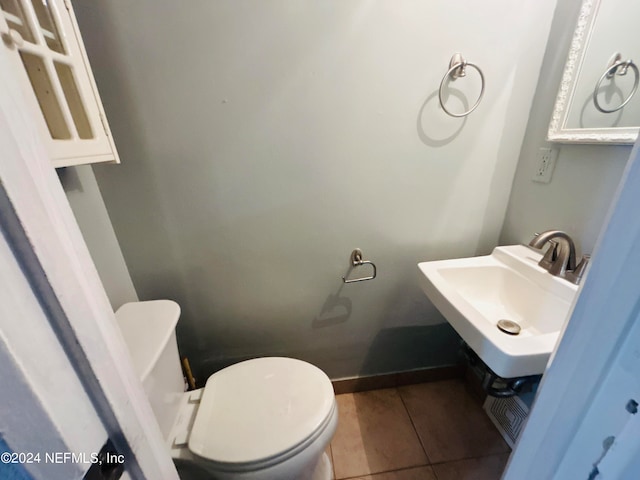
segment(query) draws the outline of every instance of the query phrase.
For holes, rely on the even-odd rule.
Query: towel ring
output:
[[[485,88],[485,79],[482,70],[477,65],[465,61],[461,54],[457,53],[452,56],[450,63],[450,67],[445,74],[440,84],[439,91],[439,101],[442,108],[447,114],[453,117],[463,117],[467,116],[477,108],[484,94]],[[452,113],[446,108],[442,97],[444,84],[449,76],[452,80],[456,80],[457,78],[466,76],[466,67],[468,66],[473,67],[479,74],[481,81],[481,89],[480,94],[476,102],[468,111],[461,113]]]
[[[597,110],[603,113],[613,113],[621,109],[632,99],[638,88],[640,77],[638,68],[632,60],[630,59],[626,61],[619,60],[619,53],[615,58],[616,61],[607,68],[596,84],[593,94],[593,98],[594,104]],[[629,67],[634,71],[634,84],[632,90],[623,102],[617,107],[613,109],[605,109],[599,104],[597,96],[601,85],[605,78],[612,78],[617,73],[620,75],[625,75]],[[621,69],[619,74],[618,71],[619,67]]]

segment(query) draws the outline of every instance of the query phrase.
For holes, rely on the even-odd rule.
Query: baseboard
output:
[[[332,383],[336,395],[346,393],[352,393],[387,388],[392,388],[400,386],[459,378],[463,377],[464,373],[464,369],[456,365],[414,370],[409,371],[378,375],[333,380]]]

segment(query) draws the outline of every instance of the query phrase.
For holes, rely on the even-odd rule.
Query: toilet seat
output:
[[[312,444],[317,441],[319,437],[325,435],[325,431],[329,429],[330,433],[327,441],[324,445],[328,444],[328,440],[332,437],[337,425],[337,408],[334,406],[331,413],[322,426],[302,443],[283,453],[281,455],[257,461],[241,463],[231,463],[219,462],[209,459],[205,459],[208,470],[226,474],[253,473],[267,470],[273,467],[284,464],[290,460],[303,455],[305,450],[309,449]]]
[[[330,380],[320,369],[303,361],[280,357],[267,357],[245,361],[226,368],[212,375],[206,383],[188,440],[188,447],[191,452],[223,470],[243,471],[262,468],[285,460],[303,449],[320,435],[336,414],[334,393]]]

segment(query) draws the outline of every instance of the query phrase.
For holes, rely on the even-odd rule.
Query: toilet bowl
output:
[[[320,369],[304,361],[282,357],[265,357],[244,361],[220,370],[209,377],[203,389],[185,392],[174,330],[181,310],[176,303],[168,300],[127,303],[115,313],[131,355],[176,466],[183,480],[223,479],[230,480],[328,480],[333,478],[331,462],[325,451],[337,427],[337,408],[331,381]]]

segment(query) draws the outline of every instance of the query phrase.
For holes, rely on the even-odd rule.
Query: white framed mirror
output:
[[[640,55],[640,36],[637,29],[637,19],[640,14],[640,2],[630,2],[623,0],[583,0],[550,123],[547,137],[549,141],[563,143],[589,143],[634,144],[640,129],[640,94],[638,90]]]

